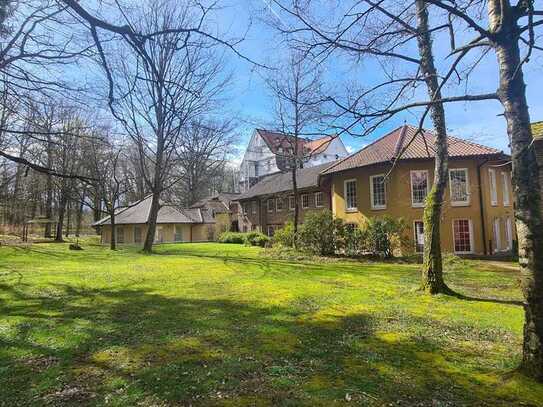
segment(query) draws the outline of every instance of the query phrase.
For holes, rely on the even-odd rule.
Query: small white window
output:
[[[496,177],[496,173],[495,169],[490,168],[492,169],[489,169],[489,177],[490,191],[491,205],[496,207],[498,203],[497,192]]]
[[[242,213],[245,215],[249,213],[249,203],[244,203],[242,206]]]
[[[323,192],[316,192],[315,195],[315,205],[318,209],[319,208],[324,206],[323,201]]]
[[[302,208],[305,209],[306,209],[310,207],[310,195],[308,194],[303,194],[302,196],[301,194]]]
[[[386,209],[386,195],[385,176],[381,174],[381,175],[370,176],[370,191],[371,205],[372,209]]]
[[[507,249],[508,251],[512,250],[513,246],[513,235],[512,222],[510,217],[506,217],[506,227],[505,231],[506,233]]]
[[[116,239],[117,243],[125,243],[125,241],[124,228],[120,226],[116,226]]]
[[[502,172],[503,190],[502,188],[503,196],[503,205],[506,206],[510,206],[510,187],[509,189],[510,182],[510,178],[508,172]]]
[[[183,240],[182,229],[182,225],[175,225],[175,229],[174,240],[176,242],[180,242]]]
[[[274,211],[274,206],[275,200],[273,199],[268,199],[267,202],[267,211],[271,213],[272,212]]]
[[[493,228],[494,248],[494,252],[498,252],[501,251],[501,222],[500,218],[495,218],[493,224]]]
[[[267,230],[267,234],[269,237],[273,237],[274,233],[274,226],[272,225],[268,225]]]
[[[414,231],[415,247],[415,251],[418,253],[422,253],[424,248],[424,225],[422,221],[414,221]]]
[[[449,181],[450,187],[451,205],[456,206],[464,206],[469,205],[469,186],[468,171],[465,167],[460,169],[453,169],[449,170]]]
[[[276,197],[276,208],[277,212],[279,212],[283,210],[283,199],[282,197],[278,197],[277,199]]]
[[[257,201],[252,201],[252,213],[253,215],[257,213]]]
[[[352,179],[353,180],[346,180],[344,183],[345,208],[346,211],[357,211],[357,201],[356,180]]]
[[[473,249],[472,227],[470,219],[454,219],[453,222],[454,251],[455,253],[462,254],[467,254],[472,253]]]
[[[426,197],[428,193],[428,170],[416,170],[410,172],[411,183],[411,187],[412,207],[424,207]]]
[[[289,196],[289,210],[294,211],[295,209],[295,197],[293,196]]]

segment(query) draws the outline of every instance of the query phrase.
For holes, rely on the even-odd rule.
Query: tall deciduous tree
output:
[[[214,111],[219,105],[219,101],[225,90],[229,77],[225,71],[221,52],[212,41],[204,37],[195,37],[189,32],[184,32],[183,27],[203,22],[204,15],[199,22],[194,15],[199,11],[188,3],[180,5],[172,1],[165,0],[158,2],[147,2],[142,6],[138,21],[138,31],[145,34],[162,33],[147,41],[136,54],[131,47],[118,49],[116,64],[112,66],[103,59],[104,67],[111,81],[110,105],[113,113],[136,145],[141,173],[152,196],[146,237],[143,248],[144,252],[151,253],[154,240],[157,217],[163,192],[180,180],[173,171],[177,158],[177,152],[183,142],[183,134],[190,121]]]
[[[298,169],[303,167],[304,163],[311,158],[312,151],[306,149],[306,140],[315,134],[324,117],[323,108],[322,74],[315,61],[292,49],[287,59],[280,62],[275,71],[267,78],[266,82],[274,101],[274,112],[275,130],[284,135],[284,139],[280,140],[280,146],[277,153],[279,159],[291,173],[291,177],[294,200],[294,217],[293,222],[294,226],[295,246],[297,241],[300,207],[297,175]]]

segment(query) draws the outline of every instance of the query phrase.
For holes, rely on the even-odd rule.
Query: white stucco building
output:
[[[294,137],[284,134],[261,129],[255,129],[243,157],[240,167],[240,178],[239,183],[241,192],[245,191],[253,185],[263,176],[288,169],[288,165],[291,161],[288,157],[293,155],[295,144]],[[348,153],[340,137],[325,136],[321,138],[313,140],[303,138],[298,139],[298,155],[303,166],[308,167],[335,161],[342,158],[346,157]]]

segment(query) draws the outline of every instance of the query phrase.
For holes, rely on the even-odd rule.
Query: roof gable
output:
[[[355,153],[340,161],[323,171],[323,175],[346,170],[375,164],[391,162],[399,156],[401,160],[418,159],[430,159],[435,157],[435,150],[434,148],[435,136],[432,132],[425,130],[417,134],[417,128],[409,125],[404,125],[394,130]],[[464,157],[490,156],[503,154],[504,153],[496,149],[451,136],[448,136],[448,141],[449,157],[455,158]]]
[[[157,224],[174,223],[203,223],[204,221],[200,209],[196,208],[189,209],[176,207],[175,205],[161,203],[157,218]],[[123,208],[119,208],[115,218],[115,224],[121,225],[124,224],[146,224],[148,221],[152,199],[152,195],[148,195],[143,199]],[[91,225],[98,226],[110,223],[110,216],[107,216]]]

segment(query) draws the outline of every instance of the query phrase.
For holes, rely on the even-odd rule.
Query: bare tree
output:
[[[323,121],[322,72],[312,59],[292,49],[287,60],[280,63],[273,73],[268,76],[266,82],[274,101],[274,119],[276,124],[274,130],[284,136],[279,142],[279,146],[277,154],[278,158],[291,173],[294,202],[294,225],[295,245],[298,229],[300,208],[297,177],[297,170],[303,167],[305,162],[312,158],[313,150],[308,149],[306,143],[312,135],[319,134],[318,130]]]
[[[143,252],[151,252],[155,234],[156,222],[162,193],[180,180],[173,171],[180,145],[183,141],[183,131],[190,121],[215,109],[229,79],[224,70],[224,62],[214,44],[203,38],[192,38],[189,33],[183,32],[182,27],[189,25],[194,18],[195,9],[186,4],[180,7],[169,1],[147,3],[140,14],[138,31],[144,33],[165,33],[145,43],[144,54],[132,52],[132,48],[117,50],[118,58],[112,72],[116,85],[110,99],[112,112],[137,147],[141,174],[152,196],[148,227]],[[112,66],[108,64],[104,66],[107,73]]]
[[[197,119],[192,121],[183,129],[181,141],[178,145],[176,153],[177,158],[172,171],[174,178],[180,180],[172,189],[171,200],[185,206],[189,206],[214,192],[222,192],[219,185],[219,190],[214,190],[215,180],[223,175],[228,160],[235,150],[236,137],[233,131],[232,121],[227,119],[222,121]]]

